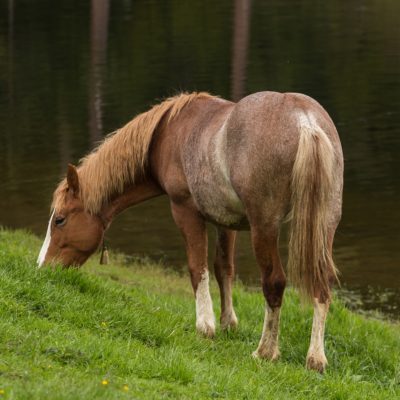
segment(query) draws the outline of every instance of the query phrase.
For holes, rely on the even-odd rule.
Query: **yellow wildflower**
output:
[[[103,386],[107,386],[109,383],[110,382],[106,379],[103,379],[101,382],[101,383]]]
[[[126,392],[130,390],[129,389],[128,385],[125,384],[125,386],[124,384],[122,388],[123,390],[124,391]]]
[[[5,390],[4,389],[0,389],[0,395],[4,395],[5,394]]]

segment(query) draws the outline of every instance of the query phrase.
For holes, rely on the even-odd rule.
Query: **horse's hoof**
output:
[[[213,338],[215,335],[215,326],[216,325],[205,322],[201,322],[203,323],[197,323],[196,326],[197,331],[200,335],[205,337],[208,338]]]
[[[236,313],[232,313],[226,316],[223,315],[222,314],[220,322],[222,331],[223,330],[234,330],[237,328],[238,324],[238,320],[235,314]]]
[[[307,369],[316,371],[322,374],[325,370],[327,365],[327,361],[325,356],[309,355],[311,356],[307,356],[306,363],[306,365]]]
[[[266,359],[270,361],[277,361],[280,357],[280,352],[278,348],[277,348],[270,350],[258,349],[252,353],[252,357],[256,359]]]

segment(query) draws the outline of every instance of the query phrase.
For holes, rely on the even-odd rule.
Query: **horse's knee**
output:
[[[199,283],[201,282],[205,275],[206,274],[208,274],[208,270],[207,269],[203,269],[201,270],[193,268],[189,268],[189,272],[192,285],[194,292],[195,293],[196,293]]]

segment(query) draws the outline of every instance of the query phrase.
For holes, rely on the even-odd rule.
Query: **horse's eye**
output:
[[[62,226],[65,222],[65,217],[61,216],[57,216],[55,219],[55,225],[58,226]]]

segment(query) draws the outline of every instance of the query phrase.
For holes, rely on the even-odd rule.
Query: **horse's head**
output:
[[[40,268],[43,264],[55,263],[59,263],[65,266],[80,266],[87,260],[90,255],[96,251],[102,241],[104,233],[104,225],[101,218],[86,211],[80,196],[80,188],[78,172],[74,166],[69,164],[67,174],[66,181],[59,186],[55,193],[55,198],[53,211],[48,226],[46,237],[41,249],[37,262]]]

